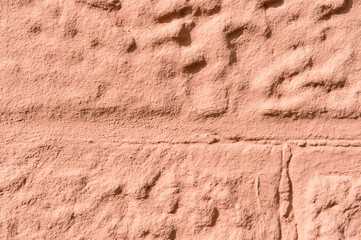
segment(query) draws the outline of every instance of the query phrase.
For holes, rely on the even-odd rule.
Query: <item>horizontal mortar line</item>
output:
[[[235,138],[222,136],[220,135],[214,134],[205,139],[185,140],[142,140],[138,139],[122,140],[114,136],[102,136],[100,140],[96,138],[94,139],[90,138],[78,137],[80,138],[73,137],[67,138],[62,135],[59,136],[55,135],[50,135],[48,140],[64,140],[69,142],[73,141],[77,141],[91,143],[96,143],[104,139],[107,139],[106,144],[118,144],[141,145],[158,145],[162,144],[177,145],[196,145],[205,144],[210,145],[223,144],[227,145],[228,144],[247,143],[248,144],[271,145],[282,145],[287,144],[298,147],[320,147],[324,146],[337,147],[361,147],[361,139],[319,139],[315,138],[307,139],[286,139],[278,140],[274,138],[253,138],[239,137]],[[24,141],[36,141],[43,138],[42,134],[38,134],[35,138],[31,137]],[[6,144],[12,144],[16,138],[15,136],[10,140],[5,141]]]
[[[122,144],[135,145],[163,145],[161,144],[177,145],[225,145],[241,143],[265,145],[273,145],[277,146],[285,144],[289,144],[290,145],[304,148],[305,147],[328,147],[326,146],[333,147],[357,147],[355,148],[361,147],[361,140],[350,140],[352,141],[344,140],[287,140],[283,141],[273,140],[242,140],[240,141],[228,141],[230,142],[224,141],[211,142],[203,141],[186,141],[182,142],[162,141],[149,142],[145,141],[114,141],[114,143]]]

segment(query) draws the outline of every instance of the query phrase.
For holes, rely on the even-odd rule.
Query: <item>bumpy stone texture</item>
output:
[[[0,239],[220,239],[271,240],[361,239],[361,132],[359,120],[361,115],[361,0],[319,0],[313,1],[291,0],[76,0],[0,0]]]

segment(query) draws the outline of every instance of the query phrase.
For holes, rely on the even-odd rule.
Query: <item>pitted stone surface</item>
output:
[[[264,240],[361,239],[361,137],[359,118],[361,114],[361,0],[319,0],[315,1],[289,0],[143,0],[139,1],[123,0],[24,0],[0,1],[0,239],[227,239]]]

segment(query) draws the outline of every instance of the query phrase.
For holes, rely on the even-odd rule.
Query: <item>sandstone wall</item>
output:
[[[140,0],[0,0],[0,239],[175,239],[316,240],[361,239],[361,80],[361,0]]]

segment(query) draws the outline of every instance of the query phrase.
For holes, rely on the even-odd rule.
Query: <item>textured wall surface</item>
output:
[[[77,239],[119,239],[316,240],[361,240],[361,0],[35,0],[0,0],[0,239]]]

